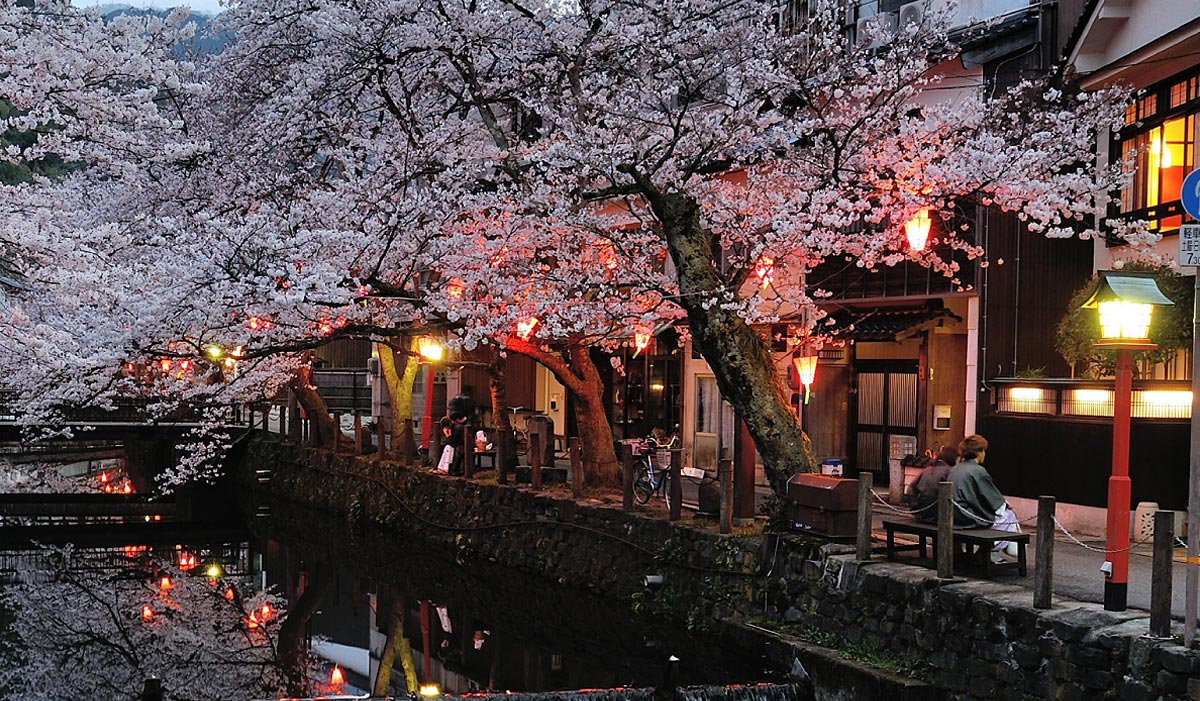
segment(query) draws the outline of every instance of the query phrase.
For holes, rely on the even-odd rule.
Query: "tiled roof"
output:
[[[916,307],[900,307],[865,309],[844,309],[830,314],[820,332],[827,333],[839,338],[861,341],[890,341],[901,340],[923,329],[940,325],[945,319],[962,320],[939,304]]]

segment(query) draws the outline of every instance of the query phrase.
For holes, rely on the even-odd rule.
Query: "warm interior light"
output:
[[[1077,389],[1073,391],[1074,399],[1078,402],[1096,403],[1097,402],[1105,402],[1110,400],[1110,392],[1107,390],[1091,389]]]
[[[1115,300],[1098,303],[1102,339],[1143,339],[1147,338],[1153,310],[1153,305]]]
[[[634,335],[634,344],[636,351],[635,355],[644,351],[649,345],[653,336],[649,331],[637,331]]]
[[[527,341],[539,323],[538,317],[531,317],[526,320],[518,321],[516,326],[517,328],[516,335],[522,340]]]
[[[421,684],[419,687],[419,695],[425,698],[431,698],[439,696],[441,693],[440,688],[435,684]]]
[[[1043,399],[1043,389],[1032,387],[1012,387],[1009,391],[1009,395],[1011,399],[1025,401],[1037,401]]]
[[[651,391],[660,392],[665,389],[665,385],[661,382],[653,382],[650,386]]]
[[[931,225],[931,221],[928,210],[923,208],[904,224],[905,233],[911,250],[916,251],[921,251],[925,249]]]
[[[1143,402],[1148,405],[1167,407],[1190,407],[1192,402],[1192,392],[1184,390],[1173,391],[1161,390],[1148,390],[1140,392],[1140,396]]]
[[[154,612],[151,606],[147,604],[142,606],[141,615],[143,620],[148,621],[152,619],[154,615]]]
[[[345,683],[344,676],[340,667],[335,665],[330,676],[330,683],[335,686],[340,686]]]
[[[764,255],[759,258],[754,267],[754,275],[758,280],[761,288],[766,288],[772,283],[774,270],[774,258]]]
[[[444,349],[433,336],[424,335],[418,338],[418,352],[421,357],[431,362],[438,361],[443,357]]]

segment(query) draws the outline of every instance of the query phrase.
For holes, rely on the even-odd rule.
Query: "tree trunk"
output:
[[[648,198],[662,226],[677,273],[679,292],[678,303],[686,310],[693,343],[707,361],[714,374],[721,394],[745,423],[763,462],[769,482],[776,494],[785,495],[787,481],[794,473],[816,471],[807,436],[800,428],[786,398],[769,349],[757,331],[734,311],[710,302],[726,293],[726,285],[716,271],[717,252],[713,250],[710,234],[700,223],[699,208],[691,196],[653,193]]]
[[[418,685],[411,647],[403,633],[403,624],[406,607],[404,598],[395,590],[389,589],[387,593],[390,612],[387,633],[387,640],[381,656],[379,669],[371,695],[381,697],[387,696],[392,671],[396,657],[400,657],[405,676],[406,692],[411,695],[418,691]]]
[[[318,609],[325,594],[333,582],[333,578],[320,563],[315,563],[311,569],[307,588],[289,608],[287,615],[279,631],[278,644],[280,665],[287,681],[287,696],[303,697],[308,694],[305,634],[307,625],[312,616]]]
[[[570,392],[575,400],[573,404],[582,446],[582,455],[586,484],[607,487],[619,486],[621,477],[613,440],[613,436],[603,402],[604,387],[603,382],[586,346],[566,340],[567,351],[557,352],[511,337],[506,342],[509,349],[530,357],[551,371],[562,385]]]
[[[515,470],[518,462],[516,452],[515,440],[508,411],[506,368],[506,359],[500,349],[493,345],[491,363],[488,369],[493,418],[496,431],[496,461],[501,483],[505,483],[508,472]]]
[[[335,423],[324,401],[319,394],[312,380],[312,367],[306,364],[292,379],[289,385],[299,404],[303,407],[310,422],[314,445],[319,448],[336,449],[342,437],[340,429]]]
[[[408,351],[400,353],[404,361],[402,371],[398,370],[397,351],[392,345],[380,345],[380,358],[383,375],[390,399],[393,438],[392,442],[393,450],[398,453],[401,460],[407,466],[416,452],[416,443],[413,428],[413,391],[419,365],[416,360],[417,338],[413,336],[408,342]]]

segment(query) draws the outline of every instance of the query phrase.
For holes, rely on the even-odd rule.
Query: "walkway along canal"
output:
[[[937,579],[933,571],[905,564],[857,561],[846,546],[824,545],[799,536],[726,536],[620,511],[618,507],[532,492],[526,489],[447,477],[350,456],[311,451],[261,435],[244,446],[239,473],[256,500],[276,517],[312,524],[312,515],[286,516],[287,512],[328,512],[359,537],[375,530],[386,540],[441,554],[441,558],[414,557],[423,566],[504,568],[468,585],[442,573],[446,586],[464,588],[466,598],[478,598],[515,571],[533,579],[521,594],[554,603],[554,592],[583,590],[657,620],[681,622],[722,660],[739,659],[783,675],[798,661],[813,681],[817,698],[862,699],[946,698],[965,699],[1179,698],[1200,696],[1200,655],[1174,641],[1147,639],[1148,619],[1144,612],[1107,613],[1098,605],[1057,598],[1049,611],[1034,610],[1029,590],[999,582]],[[908,673],[929,683],[915,682],[845,660],[846,655]],[[646,574],[662,575],[662,586],[651,591],[642,584]],[[380,571],[412,569],[384,562],[375,564]]]

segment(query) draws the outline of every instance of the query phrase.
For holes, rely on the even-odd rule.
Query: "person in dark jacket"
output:
[[[937,522],[937,502],[938,484],[943,481],[947,481],[951,469],[958,461],[958,450],[953,446],[944,446],[931,464],[924,468],[910,488],[909,493],[910,501],[909,505],[917,519],[927,522]]]

